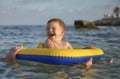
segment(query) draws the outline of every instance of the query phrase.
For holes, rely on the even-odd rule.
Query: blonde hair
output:
[[[61,27],[63,30],[64,32],[65,30],[65,25],[63,21],[61,19],[57,18],[52,18],[54,19],[50,19],[47,23],[47,25],[51,22],[58,22]]]

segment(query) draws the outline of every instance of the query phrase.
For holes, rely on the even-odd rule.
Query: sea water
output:
[[[101,48],[105,53],[103,57],[100,61],[104,62],[104,64],[93,64],[93,65],[90,69],[86,69],[84,65],[84,63],[79,63],[75,65],[52,65],[41,63],[28,61],[22,60],[18,60],[14,63],[0,62],[0,79],[120,79],[120,34],[120,26],[98,26],[98,29],[75,29],[74,26],[70,25],[67,25],[65,35],[63,39],[69,41],[73,47],[80,47],[95,46]],[[1,25],[0,28],[0,57],[4,57],[8,53],[10,48],[13,46],[18,46],[21,44],[23,44],[25,48],[26,47],[32,48],[33,47],[37,48],[39,43],[44,43],[46,39],[46,26],[44,25]],[[115,59],[114,60],[113,64],[108,64],[107,61],[111,58]]]

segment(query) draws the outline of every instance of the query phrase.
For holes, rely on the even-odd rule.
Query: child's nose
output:
[[[53,32],[53,30],[51,29],[48,30],[51,32]]]

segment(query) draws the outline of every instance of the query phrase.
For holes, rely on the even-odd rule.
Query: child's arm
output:
[[[47,39],[45,43],[45,48],[54,48],[54,44],[50,41],[52,40]]]
[[[69,42],[67,41],[64,42],[67,47],[67,49],[73,49],[73,48]]]

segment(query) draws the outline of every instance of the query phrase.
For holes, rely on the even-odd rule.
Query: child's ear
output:
[[[64,31],[63,32],[62,30],[61,35],[64,36]]]
[[[64,34],[64,31],[60,32],[63,34]]]

